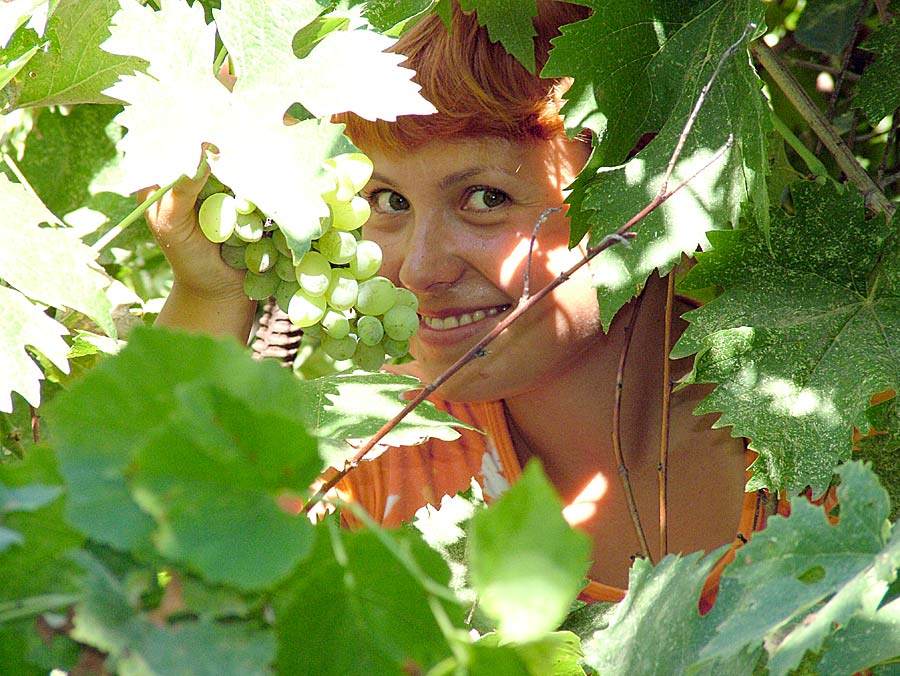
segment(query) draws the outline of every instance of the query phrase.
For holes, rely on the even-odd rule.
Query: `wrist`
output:
[[[231,336],[243,343],[247,342],[254,319],[256,308],[256,301],[250,300],[244,293],[242,288],[196,289],[176,279],[169,295],[155,323],[157,325],[204,333],[214,336]]]

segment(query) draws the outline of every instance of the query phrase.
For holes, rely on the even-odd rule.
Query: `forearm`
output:
[[[253,322],[257,303],[242,295],[221,299],[211,299],[197,295],[176,281],[154,325],[203,333],[216,337],[231,336],[243,343],[247,342]]]

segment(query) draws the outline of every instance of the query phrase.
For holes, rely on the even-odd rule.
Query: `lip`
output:
[[[431,342],[454,342],[468,336],[473,333],[483,333],[485,322],[496,319],[507,312],[512,308],[512,304],[501,304],[497,305],[474,308],[452,308],[431,311],[419,312],[420,320],[420,326],[417,336]]]

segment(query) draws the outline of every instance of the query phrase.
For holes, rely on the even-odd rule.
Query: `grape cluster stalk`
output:
[[[329,207],[329,215],[321,219],[321,234],[312,243],[309,251],[296,260],[279,225],[261,211],[252,201],[225,188],[206,196],[201,203],[198,216],[201,230],[209,240],[219,244],[222,258],[229,266],[245,271],[243,287],[248,297],[255,300],[274,298],[277,305],[305,334],[320,337],[323,350],[335,360],[350,360],[360,369],[378,371],[387,359],[407,355],[409,342],[419,325],[417,297],[408,290],[397,287],[386,277],[378,275],[382,261],[382,251],[376,242],[362,238],[360,230],[370,214],[369,202],[358,194],[370,178],[373,167],[369,158],[360,153],[347,153],[325,160],[324,167],[331,184],[322,197]]]

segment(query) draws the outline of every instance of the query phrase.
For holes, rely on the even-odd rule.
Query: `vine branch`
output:
[[[625,335],[617,368],[612,423],[612,447],[618,473],[635,533],[638,539],[642,556],[652,564],[653,560],[639,514],[621,444],[621,419],[622,397],[624,386],[624,374],[631,342],[645,293],[641,293],[635,299],[631,316],[624,329]]]

